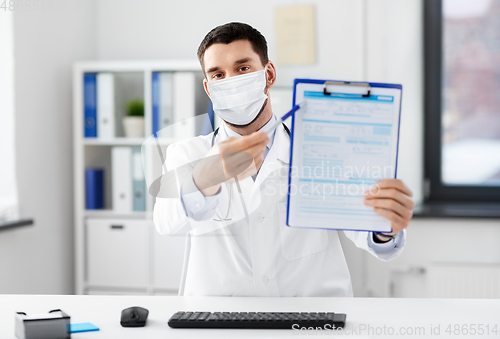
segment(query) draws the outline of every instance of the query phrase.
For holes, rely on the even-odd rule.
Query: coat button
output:
[[[270,280],[266,277],[262,277],[260,280],[261,284],[263,285],[267,285],[269,281]]]
[[[259,216],[258,218],[258,222],[261,223],[264,221],[265,217],[263,216]]]

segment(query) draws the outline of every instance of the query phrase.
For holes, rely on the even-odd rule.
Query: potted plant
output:
[[[144,103],[142,99],[135,99],[128,102],[126,106],[126,116],[123,118],[123,122],[125,134],[126,137],[134,138],[139,137],[144,137]]]

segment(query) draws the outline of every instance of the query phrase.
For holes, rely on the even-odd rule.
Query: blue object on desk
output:
[[[99,328],[94,325],[90,323],[79,323],[75,324],[70,324],[70,329],[71,333],[88,332],[95,331],[99,331]]]

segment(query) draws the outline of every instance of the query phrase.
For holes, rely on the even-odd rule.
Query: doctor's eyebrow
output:
[[[237,65],[246,63],[250,61],[253,61],[253,59],[249,57],[248,57],[241,59],[234,62],[234,65]],[[210,74],[220,70],[220,68],[219,66],[215,66],[210,68],[205,72],[208,74]]]
[[[219,66],[216,66],[212,67],[207,70],[207,74],[209,74],[217,71],[221,68]]]
[[[234,64],[235,65],[246,63],[250,61],[253,61],[253,59],[249,57],[245,58],[244,58],[236,61]]]
[[[237,65],[246,63],[250,61],[253,61],[253,59],[249,57],[248,57],[241,59],[234,62],[234,65]],[[206,71],[206,74],[211,74],[220,70],[220,68],[219,66],[215,66],[210,68]]]
[[[205,72],[208,74],[218,71],[220,68],[219,66],[216,66],[212,67]]]

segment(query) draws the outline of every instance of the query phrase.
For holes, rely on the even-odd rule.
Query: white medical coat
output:
[[[235,184],[223,184],[217,208],[217,215],[223,217],[229,212],[230,221],[216,221],[216,215],[204,221],[196,221],[187,216],[180,198],[157,198],[154,210],[154,221],[157,231],[164,235],[185,235],[190,237],[190,245],[185,266],[185,282],[181,289],[182,295],[197,296],[303,296],[348,297],[353,295],[350,275],[338,235],[335,230],[293,228],[286,226],[287,193],[290,140],[284,128],[280,126],[276,131],[273,144],[254,182],[250,177],[240,181],[243,196],[249,217],[245,217],[242,201]],[[213,133],[206,136],[201,136],[176,143],[168,147],[166,157],[166,168],[170,171],[203,158],[210,149]],[[373,244],[372,233],[363,231],[343,231],[356,245],[382,260],[390,260],[399,255],[405,243],[405,230],[387,244]],[[178,176],[178,190],[186,175],[191,175],[192,167],[188,165]]]

